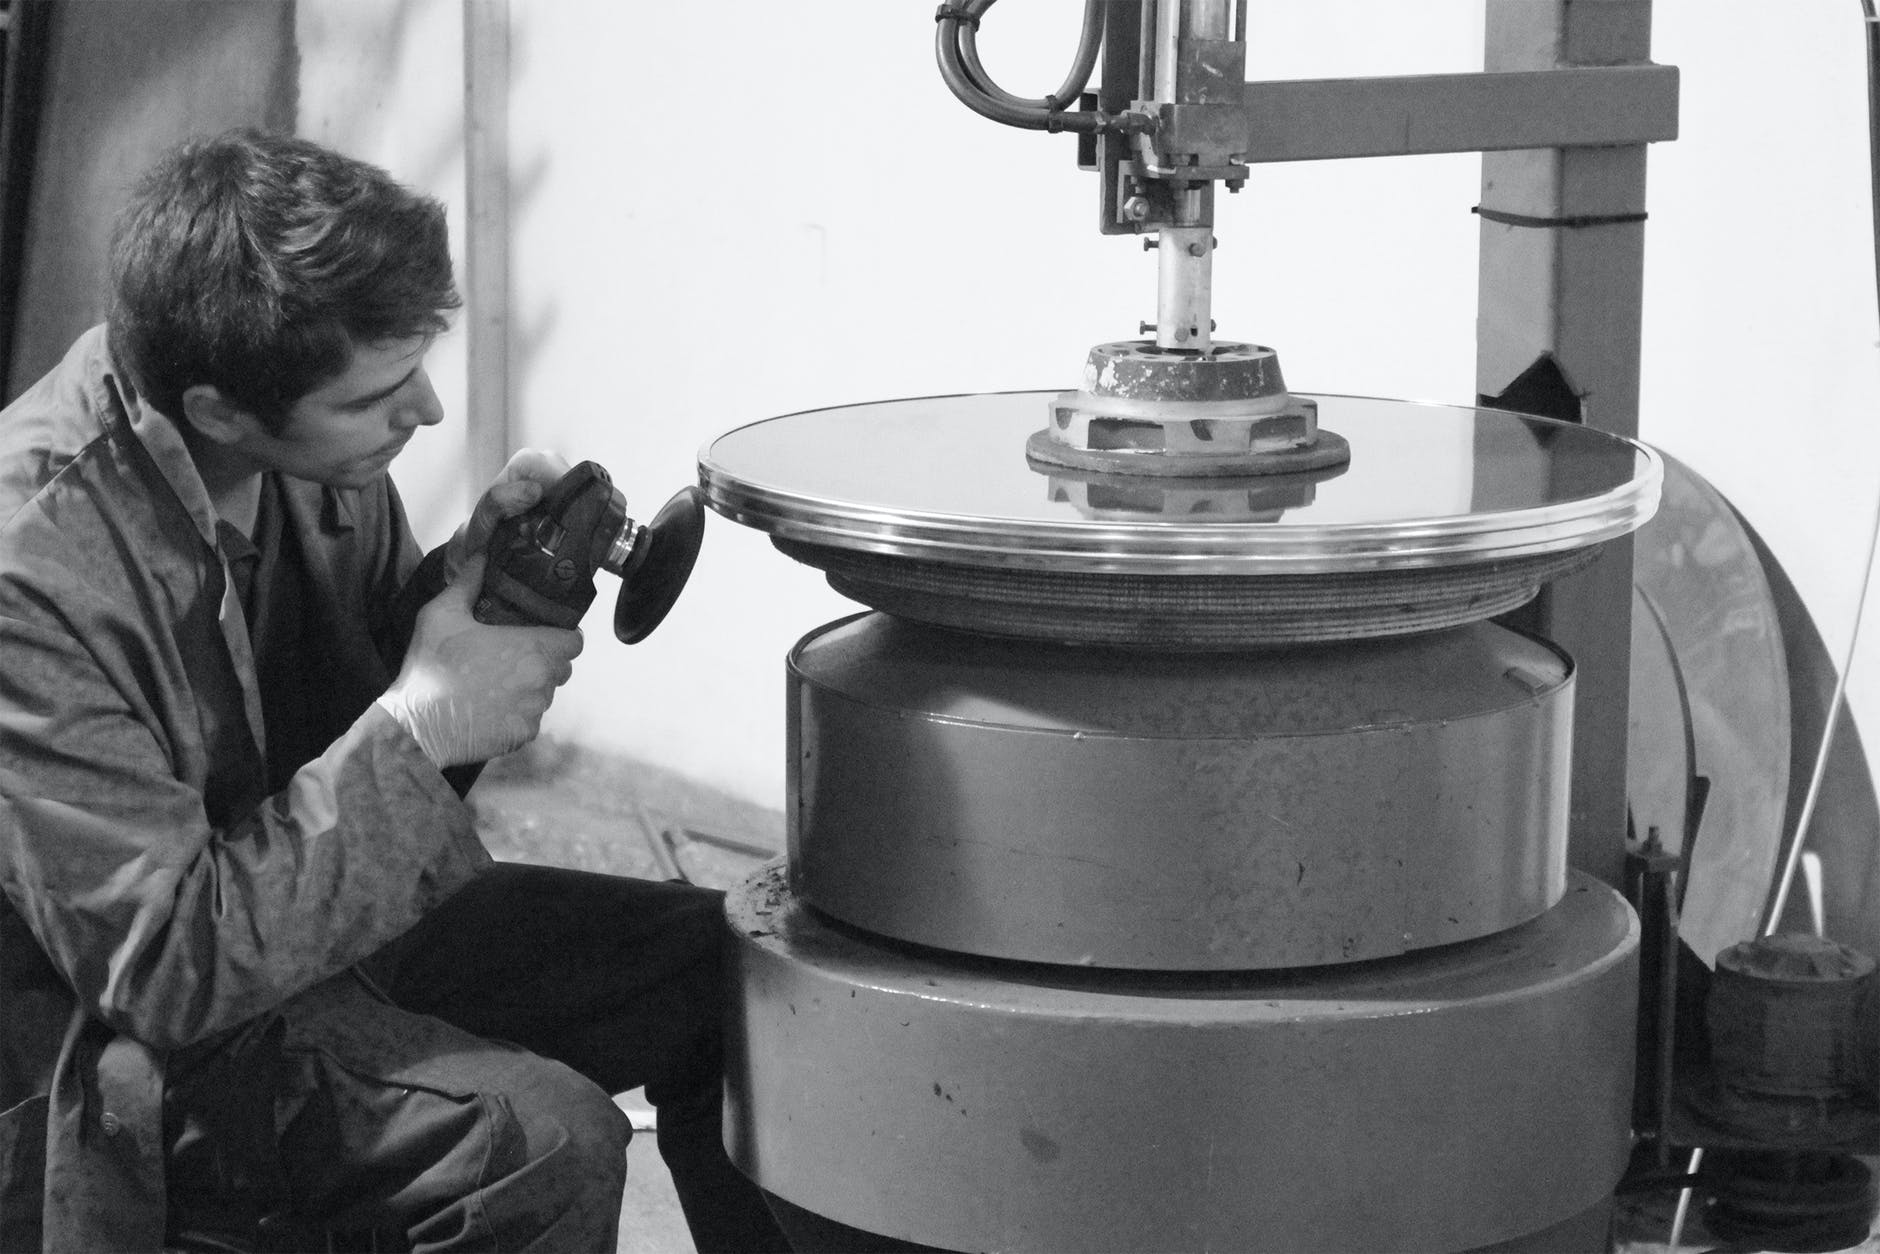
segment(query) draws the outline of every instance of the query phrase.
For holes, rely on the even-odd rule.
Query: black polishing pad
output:
[[[614,629],[618,640],[631,645],[644,639],[659,626],[683,590],[694,567],[702,542],[705,527],[703,496],[698,488],[690,485],[674,495],[651,521],[641,542],[647,546],[646,556],[622,581],[615,608]]]

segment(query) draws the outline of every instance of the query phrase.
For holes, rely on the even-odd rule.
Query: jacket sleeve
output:
[[[111,1027],[156,1048],[174,1048],[235,1025],[371,953],[473,877],[490,859],[474,835],[471,813],[395,721],[374,705],[283,789],[221,830],[211,826],[202,794],[178,774],[169,743],[180,712],[138,708],[142,690],[108,671],[58,616],[15,602],[0,617],[0,886],[87,1010]]]

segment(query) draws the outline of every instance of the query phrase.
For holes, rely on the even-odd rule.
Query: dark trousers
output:
[[[229,1034],[173,1055],[165,1101],[171,1245],[191,1249],[305,1249],[309,1232],[390,1231],[414,1250],[614,1251],[630,1129],[609,1096],[642,1085],[658,1113],[657,1141],[700,1251],[779,1251],[789,1249],[756,1188],[730,1165],[722,1145],[721,1031],[726,931],[718,892],[552,868],[498,864],[365,965],[322,983]]]

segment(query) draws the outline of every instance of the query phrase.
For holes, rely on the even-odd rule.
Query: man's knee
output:
[[[605,1091],[568,1066],[512,1046],[476,1039],[437,1021],[355,996],[344,1002],[354,1015],[309,1014],[297,1023],[288,1057],[290,1118],[280,1147],[300,1204],[328,1220],[356,1227],[405,1228],[414,1244],[455,1248],[455,1243],[495,1247],[598,1248],[617,1223],[630,1125]]]
[[[495,1248],[566,1249],[613,1249],[626,1176],[626,1152],[631,1126],[608,1094],[570,1069],[545,1059],[531,1058],[514,1069],[507,1083],[477,1095],[487,1121],[487,1142],[482,1167],[469,1195],[409,1230],[414,1243],[434,1240],[447,1247],[465,1225],[483,1226]]]
[[[558,1063],[537,1058],[529,1083],[487,1096],[497,1120],[492,1132],[490,1179],[500,1178],[499,1164],[511,1170],[532,1171],[538,1166],[551,1168],[555,1179],[565,1179],[570,1188],[610,1190],[616,1203],[625,1180],[626,1152],[632,1125],[606,1092],[574,1071]]]

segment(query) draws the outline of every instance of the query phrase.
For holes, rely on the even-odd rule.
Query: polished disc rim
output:
[[[699,455],[700,482],[709,505],[723,516],[781,539],[841,550],[951,565],[1134,574],[1288,575],[1465,565],[1581,549],[1630,533],[1656,509],[1662,476],[1661,459],[1647,446],[1587,427],[1507,411],[1358,397],[1318,396],[1322,425],[1352,441],[1354,468],[1409,485],[1402,509],[1371,505],[1374,484],[1306,484],[1307,503],[1265,519],[1074,516],[1047,503],[1048,468],[1024,466],[1023,447],[1056,391],[1039,391],[922,398],[810,410],[748,424],[713,440]],[[1427,468],[1405,463],[1403,443],[1427,427],[1437,444],[1425,459],[1443,485],[1419,500],[1416,479]],[[1508,482],[1484,482],[1480,458],[1451,446],[1467,436],[1503,447],[1490,471]],[[1491,508],[1440,508],[1472,488],[1452,481],[1474,470],[1473,496],[1493,498]],[[950,466],[956,480],[989,477],[992,486],[962,484],[955,501],[942,481]],[[1326,509],[1323,498],[1340,492],[1344,505]]]

